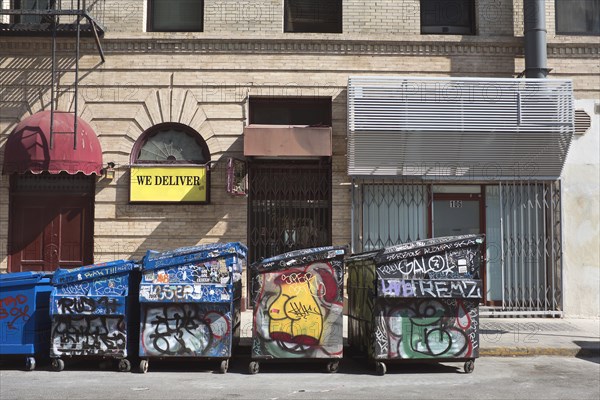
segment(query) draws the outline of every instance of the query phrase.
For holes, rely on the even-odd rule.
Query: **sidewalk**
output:
[[[540,318],[495,318],[481,317],[479,330],[480,338],[480,356],[526,356],[545,355],[568,356],[600,356],[600,319],[574,319],[568,318],[562,319]],[[241,330],[241,346],[251,346],[252,328],[252,310],[247,310],[242,313]],[[344,336],[345,342],[347,337],[347,317],[344,315]]]

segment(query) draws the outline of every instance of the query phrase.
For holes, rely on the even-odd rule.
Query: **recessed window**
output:
[[[284,7],[284,32],[303,32],[326,33],[342,33],[342,0],[285,0]]]
[[[556,24],[556,33],[568,35],[600,35],[600,0],[555,0]]]
[[[251,97],[249,105],[249,124],[283,125],[331,126],[332,120],[332,105],[330,97],[285,98],[271,97]]]
[[[132,154],[132,163],[145,164],[207,164],[210,160],[210,153],[207,145],[200,135],[192,129],[182,124],[166,123],[157,125],[145,132],[135,144]]]
[[[421,0],[420,4],[421,24],[421,33],[428,34],[448,34],[471,35],[475,33],[475,13],[474,0]]]
[[[148,9],[149,13],[148,22],[148,31],[190,32],[203,32],[204,0],[148,0]]]
[[[55,8],[55,1],[47,0],[15,0],[14,4],[14,8],[18,10],[49,10]],[[31,24],[50,23],[52,18],[48,16],[37,15],[31,14],[24,14],[22,15],[14,15],[12,21],[12,22],[17,23],[27,23]]]

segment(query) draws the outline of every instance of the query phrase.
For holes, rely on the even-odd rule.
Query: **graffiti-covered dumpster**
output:
[[[52,287],[50,283],[51,274],[35,272],[20,272],[18,273],[0,274],[0,356],[25,356],[25,369],[34,370],[36,366],[36,358],[48,358],[50,328],[49,300]]]
[[[348,340],[353,349],[368,356],[374,362],[377,373],[383,376],[386,372],[386,361],[464,361],[464,370],[468,373],[473,371],[475,358],[479,355],[479,303],[482,296],[482,288],[479,273],[483,235],[463,235],[422,240],[355,255],[347,258],[346,263],[348,270]]]
[[[330,246],[292,251],[252,264],[254,297],[253,301],[254,307],[252,337],[253,342],[249,370],[250,374],[258,374],[261,360],[322,360],[326,362],[326,371],[337,372],[343,353],[343,302],[344,248]]]
[[[238,345],[240,336],[242,272],[245,266],[247,254],[247,247],[238,242],[229,242],[187,247],[165,252],[148,251],[143,261],[142,276],[139,295],[141,318],[139,354],[141,358],[139,369],[143,373],[148,372],[149,358],[193,358],[220,361],[220,372],[225,373],[228,369],[233,347]]]
[[[120,260],[72,269],[58,269],[54,274],[52,281],[53,288],[50,301],[52,322],[50,356],[52,360],[52,368],[57,371],[62,371],[65,366],[65,359],[110,359],[118,361],[118,369],[125,372],[131,370],[131,361],[127,358],[137,355],[137,293],[139,282],[139,265],[131,261]]]

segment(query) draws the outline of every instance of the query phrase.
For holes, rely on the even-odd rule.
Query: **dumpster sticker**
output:
[[[181,304],[154,304],[144,303],[142,308],[140,355],[160,357],[168,356],[187,357],[229,357],[231,350],[232,323],[231,319],[230,304],[185,303]]]
[[[144,272],[144,283],[151,283],[162,284],[171,283],[203,283],[226,284],[231,283],[231,273],[230,275],[231,266],[228,266],[225,259],[220,259],[202,263],[189,264],[162,268],[160,269],[148,270]]]
[[[374,336],[375,342],[375,358],[388,359],[469,358],[478,356],[479,341],[478,334],[478,301],[454,299],[444,299],[432,300],[424,300],[399,302],[395,301],[382,302],[378,307]]]
[[[341,260],[326,260],[317,262],[300,267],[262,273],[255,277],[260,288],[257,298],[254,319],[254,333],[253,356],[272,356],[282,358],[320,358],[342,357],[342,315],[343,301],[342,297],[343,273]]]
[[[28,297],[24,295],[20,294],[15,296],[10,296],[0,299],[0,323],[7,326],[5,327],[9,330],[16,330],[15,324],[19,324],[22,325],[29,320],[30,317],[29,312]]]
[[[65,355],[71,356],[86,355],[95,355],[126,356],[126,347],[127,341],[125,316],[90,316],[54,315],[52,324],[51,341],[51,355],[58,357]]]
[[[192,302],[196,301],[209,302],[229,302],[231,299],[231,288],[227,286],[204,284],[171,284],[140,284],[140,301],[159,302]]]

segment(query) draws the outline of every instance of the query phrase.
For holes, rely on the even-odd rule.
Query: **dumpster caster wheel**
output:
[[[36,362],[34,357],[27,357],[26,360],[26,370],[29,371],[33,371],[36,367]]]
[[[149,364],[148,360],[141,360],[139,366],[139,372],[143,374],[147,373],[149,365]]]
[[[119,371],[122,372],[127,372],[131,371],[131,364],[129,360],[125,359],[121,359],[119,362],[118,367]]]
[[[64,361],[61,359],[53,359],[51,363],[52,369],[55,371],[59,372],[64,370]]]
[[[328,373],[334,373],[338,372],[339,368],[339,361],[332,361],[327,363],[326,369]]]
[[[222,360],[220,364],[220,373],[224,374],[227,373],[229,365],[229,361],[228,359],[226,360]]]
[[[375,366],[377,375],[378,375],[382,376],[386,374],[387,370],[385,363],[381,362],[376,362]]]
[[[251,361],[249,365],[249,373],[252,374],[257,374],[259,371],[259,363],[255,361]]]
[[[473,360],[469,360],[464,363],[464,372],[467,373],[472,373],[474,370],[474,362]]]

